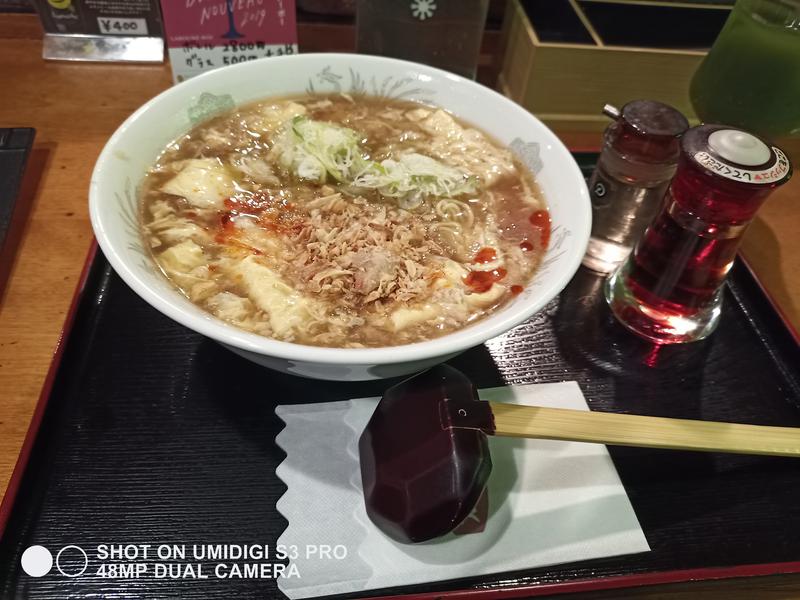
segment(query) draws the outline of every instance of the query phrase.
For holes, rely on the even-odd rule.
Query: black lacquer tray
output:
[[[47,599],[103,597],[126,598],[269,598],[282,596],[272,579],[109,579],[98,576],[97,544],[274,544],[287,524],[274,505],[286,488],[273,472],[286,455],[273,442],[283,423],[274,415],[275,404],[329,401],[380,394],[388,382],[344,384],[299,379],[260,368],[164,317],[139,299],[112,271],[99,251],[91,260],[0,516],[0,597]],[[576,379],[594,410],[800,427],[800,347],[743,262],[737,262],[731,274],[719,330],[707,340],[690,345],[656,348],[617,326],[600,296],[601,279],[582,269],[564,292],[535,317],[486,346],[477,347],[450,361],[470,375],[479,387]],[[609,448],[651,548],[651,552],[468,579],[375,591],[353,596],[404,595],[510,597],[694,579],[800,571],[800,463],[793,459]],[[88,549],[88,568],[81,577],[68,578],[54,569],[41,579],[26,575],[19,564],[22,552],[35,543],[56,551],[71,544]],[[73,547],[61,559],[68,572],[81,557]],[[582,155],[587,170],[595,155]]]

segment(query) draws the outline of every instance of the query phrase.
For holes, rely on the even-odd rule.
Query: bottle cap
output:
[[[634,129],[641,135],[671,138],[678,138],[688,129],[689,125],[684,115],[671,106],[660,102],[649,100],[636,100],[626,103],[621,112],[621,117]]]
[[[688,128],[688,123],[684,115],[671,106],[653,100],[635,100],[625,104],[620,111],[609,105],[604,106],[603,113],[616,120],[614,124],[609,128],[606,139],[616,152],[630,162],[658,164],[676,164],[680,151],[679,138]]]
[[[761,186],[775,187],[784,183],[791,177],[792,169],[788,156],[779,148],[768,144],[754,135],[745,131],[722,125],[706,124],[692,128],[683,135],[681,143],[683,153],[705,172],[711,175],[749,186]]]
[[[758,138],[744,131],[732,129],[720,129],[710,134],[708,140],[709,147],[721,158],[731,162],[746,166],[762,165],[770,159],[772,154],[768,146]]]

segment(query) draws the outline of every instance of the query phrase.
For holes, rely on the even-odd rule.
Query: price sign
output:
[[[212,2],[201,0],[162,0],[162,11],[164,16],[169,54],[175,82],[179,82],[207,70],[265,57],[297,53],[297,38],[294,0],[219,0]]]
[[[148,31],[147,20],[142,18],[118,18],[98,17],[98,21],[100,33],[112,35],[146,35]]]
[[[83,60],[163,61],[163,30],[158,0],[32,0],[45,29],[44,58]]]

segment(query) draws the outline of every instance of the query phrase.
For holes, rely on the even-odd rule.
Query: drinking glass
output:
[[[724,124],[739,127],[769,139],[800,135],[800,10],[800,0],[738,0],[712,48],[696,72],[690,84],[690,98],[697,114],[703,122]]]
[[[471,79],[475,79],[480,48],[488,8],[489,0],[359,0],[357,6],[357,52],[405,59],[444,69]]]

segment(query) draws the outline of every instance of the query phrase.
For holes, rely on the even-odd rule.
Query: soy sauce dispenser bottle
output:
[[[688,128],[688,122],[682,114],[671,106],[651,100],[635,100],[624,105],[621,111],[607,104],[602,112],[614,120],[604,133],[602,152],[589,184],[593,220],[591,236],[583,262],[584,266],[598,272],[609,273],[617,268],[627,256],[657,211],[669,183],[675,172],[680,151],[679,138]]]
[[[705,338],[715,329],[721,314],[723,284],[731,268],[744,232],[767,197],[791,177],[792,169],[787,155],[779,148],[745,131],[727,126],[706,124],[692,128],[682,138],[678,169],[655,218],[626,261],[606,282],[606,298],[617,319],[629,329],[659,344],[689,342]]]

